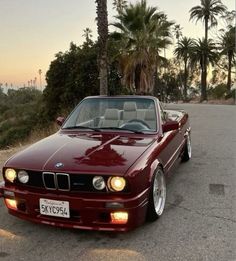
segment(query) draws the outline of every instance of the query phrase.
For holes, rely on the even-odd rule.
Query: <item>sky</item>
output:
[[[36,84],[39,88],[39,77],[38,70],[42,69],[42,85],[45,86],[45,75],[49,67],[50,63],[54,58],[56,53],[68,50],[71,41],[79,45],[83,43],[83,30],[87,27],[92,29],[94,40],[97,36],[97,31],[95,19],[96,15],[96,6],[94,0],[0,0],[0,83],[16,86],[27,86],[29,81],[37,78]],[[169,20],[172,20],[183,27],[183,35],[191,37],[202,37],[204,30],[202,23],[195,24],[189,21],[189,11],[192,7],[200,4],[200,0],[147,0],[148,5],[158,7],[159,11],[164,11],[167,15]],[[113,0],[107,0],[108,4],[108,18],[109,22],[114,21],[115,10],[112,7]],[[230,10],[235,10],[235,0],[221,0]],[[132,0],[128,2],[136,3],[136,0]],[[108,30],[112,31],[112,27]]]

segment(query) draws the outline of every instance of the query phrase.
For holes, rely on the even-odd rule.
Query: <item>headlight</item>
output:
[[[108,180],[108,186],[110,190],[118,192],[123,190],[125,188],[126,184],[126,182],[124,178],[122,177],[110,177]]]
[[[13,169],[8,168],[8,169],[5,170],[5,178],[9,181],[13,183],[17,176],[16,173],[17,172]]]
[[[104,179],[102,176],[96,176],[94,177],[92,182],[95,189],[99,190],[103,190],[106,186]]]
[[[29,181],[29,176],[27,172],[23,170],[22,170],[18,172],[18,178],[20,182],[25,184],[26,183]]]

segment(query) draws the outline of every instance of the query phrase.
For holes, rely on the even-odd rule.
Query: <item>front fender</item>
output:
[[[149,178],[149,182],[151,183],[153,179],[153,176],[158,166],[160,166],[163,170],[163,166],[160,160],[156,159],[157,160],[153,161],[152,165],[151,163]]]

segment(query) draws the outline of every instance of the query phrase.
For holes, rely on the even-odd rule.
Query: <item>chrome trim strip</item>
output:
[[[45,188],[49,190],[56,190],[57,189],[57,185],[55,173],[51,172],[43,172],[42,175],[43,183]],[[45,182],[44,175],[53,175],[54,177],[54,184],[55,188],[50,188],[46,186]]]
[[[61,191],[70,191],[71,187],[70,180],[70,175],[66,173],[56,173],[56,181],[57,189]],[[68,189],[60,189],[58,184],[58,180],[57,176],[67,176],[68,182]]]
[[[187,128],[185,132],[184,137],[188,136],[191,131],[191,127],[190,127],[188,128]]]

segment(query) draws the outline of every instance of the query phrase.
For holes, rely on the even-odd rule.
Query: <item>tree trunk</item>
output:
[[[202,67],[201,78],[201,102],[205,100],[207,100],[207,87],[206,89],[207,83],[207,70],[206,72],[205,67],[206,66]]]
[[[134,75],[135,77],[134,81],[135,85],[135,93],[138,94],[142,94],[142,91],[140,87],[141,73],[141,66],[142,65],[138,64],[135,69]]]
[[[155,96],[156,96],[158,88],[158,78],[157,65],[157,61],[155,65],[154,78],[154,86],[152,91],[152,95]]]
[[[207,17],[205,17],[205,39],[207,43],[208,37],[208,22],[209,18]]]
[[[202,67],[201,84],[201,101],[207,100],[207,61],[207,55],[208,54],[204,53],[202,58],[203,58],[202,63]],[[205,41],[206,45],[208,41],[208,22],[209,18],[207,16],[205,19]]]
[[[185,59],[184,64],[184,101],[188,100],[187,99],[187,81],[188,75],[187,66],[187,62]]]
[[[100,95],[107,95],[108,93],[108,82],[107,77],[108,73],[107,52],[108,29],[108,21],[107,4],[107,0],[96,0],[97,6],[97,17],[98,37],[99,55],[98,60],[99,70],[100,90]]]
[[[231,77],[232,65],[232,61],[233,55],[230,51],[228,54],[228,68],[227,83],[227,89],[229,93],[231,89]]]

